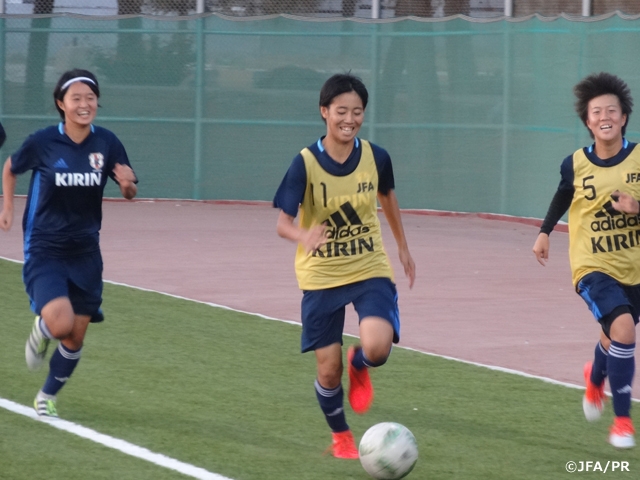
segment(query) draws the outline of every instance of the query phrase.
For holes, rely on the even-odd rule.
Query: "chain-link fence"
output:
[[[8,14],[35,14],[68,13],[108,16],[115,15],[149,15],[182,16],[204,13],[214,13],[236,17],[246,17],[279,14],[320,17],[392,18],[409,16],[437,18],[460,14],[476,18],[502,17],[510,4],[512,17],[520,17],[538,14],[545,16],[572,15],[582,15],[586,6],[589,15],[600,15],[618,11],[628,15],[640,14],[640,1],[636,0],[450,0],[0,0],[4,5],[4,12]]]
[[[350,71],[362,78],[371,94],[360,136],[387,148],[393,159],[400,203],[406,208],[491,212],[541,218],[557,184],[558,167],[563,157],[592,141],[574,112],[572,86],[591,72],[610,71],[625,79],[636,97],[640,91],[640,73],[631,59],[640,40],[640,21],[616,16],[586,22],[563,18],[552,21],[535,17],[520,21],[470,21],[460,18],[371,22],[270,17],[250,20],[212,15],[171,18],[152,16],[101,18],[83,16],[5,17],[0,24],[0,56],[0,119],[8,135],[0,159],[13,153],[29,133],[59,121],[51,94],[60,75],[71,67],[85,68],[97,74],[101,88],[100,110],[95,124],[111,129],[123,142],[141,180],[139,194],[143,198],[270,200],[293,156],[327,131],[318,111],[318,91],[332,73]],[[631,142],[640,139],[639,119],[634,112],[627,134]],[[29,179],[22,175],[17,193],[25,194]],[[111,182],[106,195],[118,196],[117,187]]]

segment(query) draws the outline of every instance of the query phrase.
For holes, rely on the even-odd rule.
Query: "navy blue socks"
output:
[[[386,363],[388,356],[381,361],[376,363],[371,361],[366,357],[362,348],[357,348],[354,355],[351,364],[357,369],[355,370],[360,370],[366,367],[378,367],[383,365]]]
[[[329,389],[322,387],[316,379],[315,384],[316,395],[321,408],[325,416],[327,422],[332,431],[337,433],[349,430],[349,426],[347,425],[343,405],[344,392],[341,384],[337,387],[333,389]]]
[[[634,356],[635,344],[624,344],[612,341],[609,350],[607,369],[609,380],[613,398],[613,408],[616,416],[628,417],[630,413],[632,387],[631,387],[635,369],[635,363]]]
[[[600,341],[596,345],[595,351],[595,355],[590,378],[591,381],[594,385],[598,386],[602,385],[607,375],[607,366],[608,352],[605,350]]]
[[[62,388],[71,375],[78,363],[81,355],[81,349],[74,351],[67,348],[60,342],[50,360],[50,369],[49,374],[41,391],[48,395],[56,395],[58,391]]]

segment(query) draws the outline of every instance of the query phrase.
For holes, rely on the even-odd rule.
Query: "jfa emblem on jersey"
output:
[[[104,165],[104,158],[103,154],[99,153],[92,153],[89,155],[89,159],[90,165],[93,169],[97,171],[101,171],[101,170]]]

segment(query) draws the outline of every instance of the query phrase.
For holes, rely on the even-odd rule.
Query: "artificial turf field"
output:
[[[57,398],[60,418],[233,480],[321,480],[369,478],[357,461],[341,460],[322,454],[330,442],[330,433],[316,402],[313,385],[315,366],[313,354],[299,354],[300,327],[156,293],[106,283],[104,297],[105,323],[89,327],[82,359],[71,380]],[[640,448],[619,452],[605,443],[612,413],[610,403],[601,421],[590,425],[582,415],[580,390],[402,349],[395,348],[387,364],[371,373],[377,396],[369,414],[356,416],[347,405],[347,419],[357,439],[373,424],[389,420],[405,424],[415,434],[421,455],[409,479],[549,479],[601,475],[601,471],[567,473],[567,462],[599,462],[603,470],[609,461],[606,478],[637,478],[640,474]],[[93,442],[0,407],[0,480],[185,479],[189,476]],[[0,398],[29,407],[47,372],[29,372],[24,362],[24,344],[34,320],[22,285],[21,265],[0,259]],[[628,471],[611,472],[614,462],[628,462]],[[345,345],[356,340],[345,336]]]

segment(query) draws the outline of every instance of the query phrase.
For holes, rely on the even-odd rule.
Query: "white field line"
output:
[[[68,432],[110,448],[117,450],[131,456],[136,457],[154,464],[200,480],[232,480],[227,477],[212,473],[204,469],[177,460],[162,454],[155,453],[147,449],[117,438],[112,437],[82,426],[65,420],[38,416],[33,408],[27,407],[5,399],[0,398],[0,407],[13,412],[47,424],[55,428]]]
[[[114,449],[131,456],[136,457],[159,466],[169,469],[199,480],[233,480],[231,479],[204,469],[149,450],[126,441],[103,434],[96,431],[62,419],[54,419],[38,416],[34,409],[0,397],[0,407],[13,412],[47,424],[53,427],[76,435],[107,447]],[[0,257],[5,260],[17,263],[24,263],[8,258]]]
[[[394,346],[394,348],[400,348],[435,357],[462,363],[501,372],[539,380],[544,382],[575,389],[585,389],[585,387],[580,385],[559,381],[551,378],[529,374],[525,372],[498,366],[490,365],[438,354],[403,346]],[[159,294],[182,300],[193,302],[210,306],[236,312],[259,317],[265,319],[301,326],[300,322],[285,320],[258,313],[245,311],[222,305],[198,300],[173,294],[111,281],[104,281],[107,283]],[[346,333],[343,335],[357,338],[356,335]],[[640,402],[640,399],[632,398],[632,401]]]

